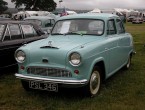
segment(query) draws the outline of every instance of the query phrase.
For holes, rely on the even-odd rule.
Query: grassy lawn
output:
[[[134,39],[134,43],[136,54],[133,58],[132,61],[132,65],[130,69],[128,70],[122,70],[118,72],[106,81],[103,84],[100,93],[97,97],[93,98],[82,97],[80,92],[76,90],[69,89],[63,90],[57,93],[46,92],[42,91],[36,91],[26,92],[21,86],[20,80],[15,78],[14,73],[10,73],[6,74],[0,76],[0,110],[141,110],[145,109],[145,47],[142,46],[145,44],[145,23],[143,24],[135,24],[127,23],[126,26],[126,30],[132,34]]]

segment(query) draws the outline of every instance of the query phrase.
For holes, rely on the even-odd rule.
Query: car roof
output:
[[[29,24],[33,25],[34,28],[38,31],[39,29],[39,33],[44,33],[41,28],[41,27],[34,23],[32,23],[27,21],[23,21],[9,20],[2,20],[1,22],[0,20],[0,24],[27,24],[25,25]]]
[[[101,19],[105,20],[116,17],[117,18],[119,18],[119,16],[113,14],[103,13],[85,13],[83,14],[77,14],[64,16],[59,18],[58,20],[69,19],[75,19],[79,18],[88,19]]]
[[[34,28],[38,28],[39,29],[40,28],[37,24],[26,21],[22,21],[10,20],[3,20],[1,21],[0,22],[2,24],[30,24],[34,26]]]
[[[2,24],[11,24],[9,23],[18,24],[31,24],[35,25],[37,24],[26,22],[28,21],[22,21],[10,20],[3,20],[1,21],[0,22]]]
[[[53,19],[52,17],[46,16],[31,16],[24,19],[35,19],[42,20]]]

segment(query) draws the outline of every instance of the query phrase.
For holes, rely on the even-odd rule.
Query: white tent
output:
[[[21,16],[25,17],[24,18],[36,15],[37,15],[39,14],[35,11],[20,11],[20,12],[13,14],[12,17],[13,19],[17,14],[18,18]]]
[[[46,16],[50,14],[50,12],[46,11],[36,11],[39,17],[40,16]]]
[[[30,16],[34,16],[38,15],[38,12],[36,11],[24,11],[24,13],[26,13]]]
[[[70,15],[77,14],[75,11],[65,11]]]
[[[96,8],[95,9],[89,12],[90,13],[101,13],[101,10]]]

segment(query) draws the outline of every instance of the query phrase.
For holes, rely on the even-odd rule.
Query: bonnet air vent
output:
[[[48,46],[43,46],[39,48],[48,48],[59,49],[58,47]]]
[[[48,59],[42,59],[43,64],[44,63],[48,63]]]

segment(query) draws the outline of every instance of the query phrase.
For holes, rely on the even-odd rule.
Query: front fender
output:
[[[87,79],[90,79],[90,77],[94,68],[97,64],[97,63],[102,62],[104,63],[104,68],[105,70],[103,71],[107,70],[105,68],[106,67],[105,64],[105,59],[103,57],[99,57],[95,59],[94,59],[92,63],[91,64],[90,68],[89,69],[89,73],[87,77]],[[104,74],[105,74],[106,73],[104,73]]]

